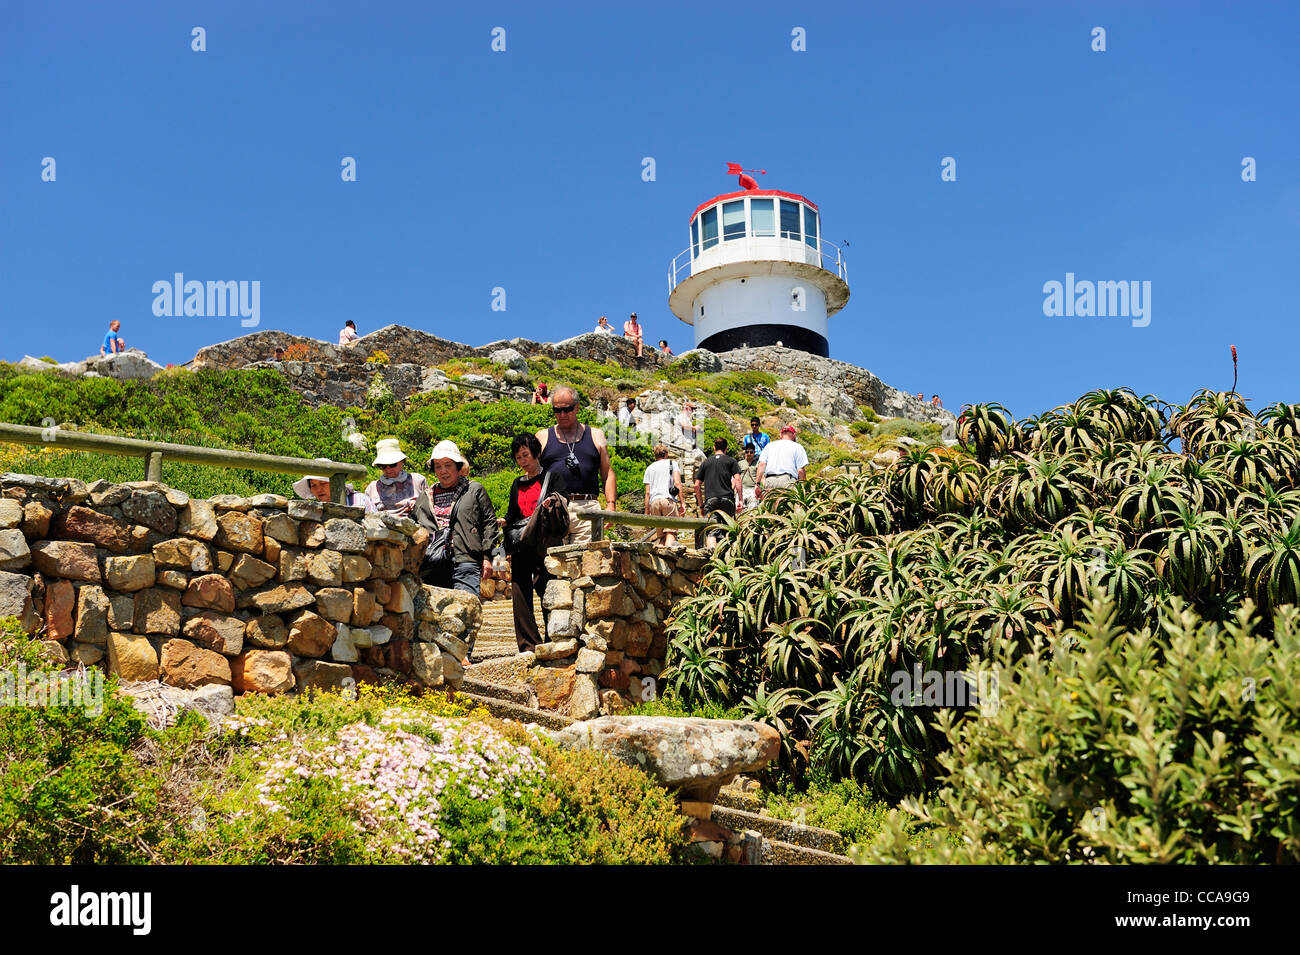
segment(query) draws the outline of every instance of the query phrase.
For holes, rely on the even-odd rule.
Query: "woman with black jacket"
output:
[[[520,433],[512,440],[512,453],[523,474],[511,484],[505,524],[506,550],[511,556],[512,595],[514,622],[517,644],[521,652],[529,651],[547,638],[539,631],[534,610],[534,594],[543,595],[550,576],[545,569],[543,557],[531,542],[521,541],[524,530],[538,506],[553,506],[557,500],[550,496],[554,493],[564,494],[567,489],[562,476],[552,471],[548,482],[539,460],[541,444],[534,434]],[[543,609],[544,622],[549,619],[549,612]],[[544,482],[546,491],[545,500],[541,494]]]

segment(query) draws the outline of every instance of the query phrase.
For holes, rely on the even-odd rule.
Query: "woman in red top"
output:
[[[506,549],[511,559],[511,589],[516,640],[520,653],[532,650],[538,643],[545,642],[546,636],[538,628],[534,610],[534,595],[543,596],[551,576],[546,572],[543,559],[531,548],[518,546],[518,535],[541,502],[541,491],[545,474],[538,459],[542,451],[540,442],[534,434],[520,433],[512,440],[512,453],[517,464],[524,473],[511,484],[505,522]],[[552,492],[564,493],[567,488],[562,476],[552,471],[547,488],[548,502]],[[544,609],[544,625],[550,614]]]

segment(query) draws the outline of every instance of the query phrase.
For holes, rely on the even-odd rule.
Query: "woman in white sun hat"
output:
[[[303,499],[313,499],[323,502],[329,502],[329,476],[307,475],[292,484],[293,490]],[[346,486],[345,500],[348,506],[363,507],[367,513],[376,512],[376,508],[369,496],[357,491],[349,482]],[[316,458],[318,462],[329,463],[329,458]]]
[[[482,579],[492,577],[492,558],[503,549],[495,511],[488,493],[480,483],[466,478],[468,464],[453,441],[443,440],[433,449],[427,466],[433,468],[437,481],[418,500],[412,516],[420,526],[429,531],[430,537],[420,574],[423,582],[436,586],[464,591],[479,596]]]
[[[381,468],[382,476],[366,487],[366,494],[379,512],[404,517],[411,516],[417,501],[428,494],[428,482],[423,475],[405,471],[406,455],[401,451],[398,439],[389,438],[378,441],[373,466]]]

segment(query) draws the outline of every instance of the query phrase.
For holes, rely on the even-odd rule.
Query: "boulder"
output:
[[[25,521],[25,506],[18,501],[6,498],[0,498],[0,528],[9,529],[17,528]]]
[[[123,681],[150,681],[157,680],[159,676],[159,658],[152,645],[146,637],[128,633],[115,633],[110,633],[107,639],[109,666],[109,672],[118,675]]]
[[[340,690],[356,685],[351,668],[348,664],[332,663],[314,659],[295,660],[293,668],[299,690],[310,688],[332,690]]]
[[[138,556],[122,556],[106,557],[104,563],[104,575],[106,586],[112,589],[123,592],[133,592],[153,586],[155,582],[156,570],[152,554]]]
[[[135,597],[134,618],[134,631],[141,633],[174,636],[180,632],[181,618],[181,594],[175,591],[158,588],[148,588],[137,593]]]
[[[265,614],[247,622],[245,630],[245,640],[254,647],[265,649],[279,649],[285,647],[288,641],[288,628],[280,618],[273,614]]]
[[[154,546],[152,552],[155,564],[160,567],[188,569],[200,573],[212,572],[214,566],[210,549],[202,542],[185,538],[177,538],[163,541]]]
[[[250,650],[241,654],[233,660],[231,665],[232,685],[237,692],[255,692],[267,694],[283,693],[293,689],[295,684],[291,655],[285,652],[262,650]]]
[[[250,599],[253,606],[266,613],[280,613],[298,609],[311,605],[314,601],[313,595],[306,587],[299,585],[280,585],[253,595]]]
[[[31,546],[33,561],[36,570],[47,577],[55,577],[99,583],[102,579],[95,544],[56,540],[52,541],[38,541]]]
[[[77,606],[76,620],[73,635],[78,642],[102,646],[106,645],[110,629],[109,622],[111,603],[101,587],[93,585],[84,585],[78,589],[76,600]],[[127,621],[126,625],[116,629],[129,630],[133,625],[132,621]],[[49,591],[47,587],[47,603],[49,599]]]
[[[14,528],[0,530],[0,570],[10,571],[23,569],[31,564],[31,552],[24,532],[20,529]]]
[[[208,611],[204,611],[186,621],[183,628],[183,633],[185,637],[200,646],[228,656],[234,656],[242,652],[245,637],[246,623],[241,619]]]
[[[186,606],[211,609],[226,613],[232,613],[235,609],[235,595],[231,581],[218,574],[209,574],[190,579],[182,603]]]
[[[276,566],[247,554],[241,554],[235,560],[229,572],[230,581],[233,587],[240,590],[257,588],[261,586],[273,578],[276,573]],[[267,540],[266,545],[268,552],[273,541]]]
[[[180,512],[177,530],[180,534],[206,541],[212,541],[217,535],[219,529],[215,516],[215,508],[209,501],[191,499]]]
[[[289,631],[288,642],[288,650],[297,656],[310,657],[322,657],[332,648],[337,636],[337,629],[334,624],[315,613],[303,610],[293,621]]]
[[[591,749],[607,753],[650,774],[666,787],[680,790],[687,795],[707,795],[735,774],[756,772],[779,755],[780,737],[776,730],[762,723],[690,718],[631,716],[608,716],[572,725],[551,735],[556,744],[573,749]]]
[[[228,510],[220,514],[216,520],[218,528],[215,540],[218,546],[231,550],[257,554],[263,553],[264,541],[261,520],[255,516],[238,511]]]
[[[91,543],[115,553],[125,552],[131,545],[130,527],[118,519],[83,506],[74,506],[57,518],[54,523],[54,531],[58,536]]]
[[[223,719],[234,715],[234,699],[231,687],[223,684],[211,684],[189,690],[156,682],[141,683],[125,683],[120,685],[120,691],[130,697],[135,708],[147,716],[151,726],[160,730],[171,724],[185,712],[193,711],[202,715],[213,729],[218,729]]]
[[[138,524],[143,525],[164,534],[171,534],[175,532],[178,522],[177,513],[164,494],[154,491],[135,491],[121,504],[123,516]]]
[[[74,632],[74,609],[77,602],[73,584],[65,580],[56,580],[47,584],[45,593],[44,610],[45,634],[47,639],[62,640],[72,636]]]
[[[187,640],[171,639],[163,643],[161,657],[162,680],[170,685],[191,688],[212,684],[230,684],[231,672],[229,663],[224,656],[211,650],[204,649]]]
[[[353,553],[360,553],[365,551],[367,543],[365,530],[361,525],[354,521],[337,518],[324,521],[325,546],[334,551]]]

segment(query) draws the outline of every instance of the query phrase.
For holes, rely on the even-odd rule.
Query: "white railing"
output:
[[[806,262],[836,275],[847,283],[847,263],[842,250],[831,242],[819,240],[816,248],[800,240],[778,240],[773,236],[755,236],[747,234],[742,237],[729,240],[717,239],[710,248],[693,257],[690,246],[672,259],[669,268],[669,293],[673,291],[682,280],[694,273],[695,261],[700,260],[703,268],[744,260]],[[797,241],[807,259],[790,255]],[[728,253],[724,259],[715,255],[719,250]],[[780,254],[782,245],[787,254]]]

